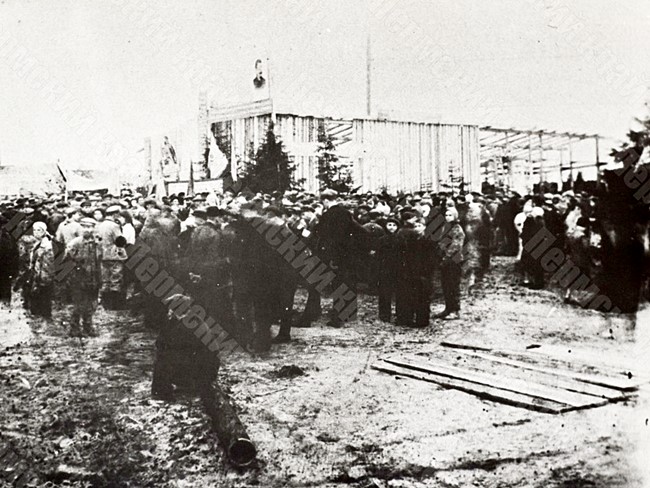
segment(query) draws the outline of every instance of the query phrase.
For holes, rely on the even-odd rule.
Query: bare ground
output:
[[[535,343],[564,345],[598,353],[606,361],[627,361],[647,370],[650,349],[648,313],[640,314],[635,329],[627,316],[610,317],[562,304],[556,291],[530,291],[514,285],[512,261],[497,257],[495,269],[482,286],[464,298],[462,321],[435,321],[425,330],[402,329],[376,320],[376,297],[363,297],[357,323],[342,329],[326,328],[321,321],[310,329],[294,329],[292,344],[275,346],[270,354],[257,357],[238,352],[225,359],[219,381],[231,395],[260,455],[257,467],[240,471],[227,464],[197,398],[187,395],[170,404],[149,399],[155,335],[134,314],[98,311],[99,339],[68,339],[62,326],[68,312],[57,310],[53,326],[30,322],[16,305],[12,311],[0,310],[0,448],[15,453],[22,461],[10,466],[0,460],[6,478],[24,471],[38,487],[47,482],[74,486],[373,487],[650,487],[647,470],[650,457],[648,416],[649,395],[645,389],[629,401],[561,415],[544,414],[482,400],[468,394],[411,379],[399,379],[369,368],[381,356],[403,352],[432,356],[450,354],[438,345],[443,340],[509,348]]]

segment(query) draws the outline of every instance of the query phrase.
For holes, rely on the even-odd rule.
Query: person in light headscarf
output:
[[[35,243],[30,255],[29,280],[27,284],[29,288],[26,291],[29,297],[29,310],[33,315],[50,320],[52,316],[52,296],[55,272],[54,267],[54,253],[52,243],[52,238],[47,232],[47,225],[43,222],[34,222],[32,227],[33,235],[35,239]]]

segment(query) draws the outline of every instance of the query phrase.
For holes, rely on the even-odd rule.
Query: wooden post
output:
[[[236,151],[236,147],[235,138],[236,134],[235,125],[235,120],[232,120],[230,124],[230,154],[231,176],[233,181],[237,181],[238,177],[239,168],[237,166],[237,161],[235,153]],[[254,148],[257,150],[257,147]]]
[[[599,137],[595,135],[595,143],[596,161],[597,181],[599,185],[601,181],[600,169],[599,150]]]
[[[366,58],[366,71],[367,109],[367,113],[368,117],[371,117],[371,112],[372,108],[371,101],[371,72],[372,68],[371,45],[371,41],[370,26],[368,25],[367,47]]]
[[[564,148],[560,146],[560,183],[559,187],[561,193],[562,189],[562,185],[564,182],[563,174],[562,173],[564,170]]]
[[[276,120],[276,116],[275,107],[273,103],[272,94],[273,79],[273,75],[271,69],[269,58],[266,58],[267,65],[268,85],[268,95],[271,102],[271,120],[274,125],[275,126]]]
[[[573,158],[572,143],[572,139],[570,136],[569,141],[569,177],[570,189],[573,190]]]
[[[542,186],[544,182],[544,157],[543,140],[543,136],[541,132],[539,134],[539,144],[540,142],[539,155],[540,159],[539,163],[540,181],[539,179],[540,185],[540,192],[544,193],[543,192],[543,190]]]
[[[504,182],[505,182],[506,178],[505,172],[503,166],[503,159],[501,159],[499,169],[500,178],[499,180],[501,186]],[[509,148],[509,134],[507,131],[505,134],[505,147],[506,151],[503,152],[505,153]],[[508,179],[508,180],[507,184],[509,188],[511,185],[511,179]],[[509,165],[509,169],[510,175],[512,170],[511,171],[512,162],[510,162]]]
[[[533,186],[532,183],[533,176],[534,170],[533,172],[532,153],[532,135],[530,132],[528,135],[528,163],[529,178],[527,178],[526,186],[529,187],[530,185],[529,191],[532,191]]]
[[[144,142],[145,150],[145,155],[149,186],[149,192],[153,186],[153,178],[152,155],[152,142],[150,137],[146,137]]]

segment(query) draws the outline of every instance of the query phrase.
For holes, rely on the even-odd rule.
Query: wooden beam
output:
[[[495,375],[470,371],[443,363],[428,360],[424,361],[400,357],[399,359],[387,358],[383,360],[391,364],[445,377],[491,387],[524,395],[565,404],[575,408],[583,408],[607,404],[607,400],[599,399],[588,395],[562,390],[511,378],[502,378]]]
[[[509,189],[512,185],[512,161],[509,161],[508,168],[508,177],[506,178],[504,169],[503,168],[503,159],[501,159],[500,163],[499,172],[504,175],[501,177],[507,181],[507,186]],[[511,142],[509,137],[509,133],[506,132],[506,144],[508,148]],[[498,183],[503,184],[503,180]]]
[[[551,377],[553,385],[567,390],[606,399],[613,401],[629,398],[629,394],[610,388],[596,385],[583,379],[591,379],[591,375],[565,371],[561,369],[544,367],[527,362],[502,357],[480,352],[475,352],[467,350],[461,350],[462,354],[521,369],[538,372]]]
[[[508,357],[517,356],[520,358],[532,359],[534,361],[541,361],[552,367],[557,368],[557,361],[568,363],[568,367],[574,366],[582,369],[589,368],[601,370],[600,374],[573,372],[578,380],[597,385],[615,389],[621,391],[633,391],[637,390],[639,386],[648,382],[648,380],[641,378],[634,380],[630,379],[621,371],[611,372],[612,376],[603,374],[607,367],[600,364],[589,364],[571,360],[551,356],[542,352],[537,352],[534,350],[526,350],[494,349],[461,344],[451,343],[442,341],[441,346],[457,349],[473,350],[492,353]]]
[[[407,368],[381,362],[372,365],[371,368],[382,372],[404,377],[412,378],[433,383],[445,388],[454,389],[477,396],[479,398],[509,405],[545,413],[558,414],[576,409],[568,405],[562,403],[545,400],[468,382],[450,378],[446,378],[417,371]]]
[[[600,167],[599,146],[599,138],[597,135],[595,138],[596,165],[597,177],[597,183],[600,184],[601,180]]]
[[[530,349],[529,351],[555,358],[563,361],[600,368],[609,373],[622,376],[629,378],[637,378],[650,380],[650,374],[639,373],[634,366],[625,361],[617,361],[610,358],[604,358],[601,353],[577,349],[575,347],[552,344],[543,344],[538,348]]]
[[[544,130],[528,130],[512,128],[502,129],[504,128],[496,128],[489,126],[481,126],[478,130],[489,132],[507,132],[515,134],[539,134],[541,133],[545,135],[561,135],[567,137],[582,139],[594,138],[595,137],[600,137],[600,135],[598,134],[574,133],[570,132],[560,132]]]
[[[532,178],[532,144],[532,138],[530,133],[529,132],[528,139],[528,165],[526,179],[526,186],[529,192],[533,191],[532,190],[532,185],[529,189],[529,183]]]
[[[540,191],[544,192],[541,186],[544,182],[544,169],[543,165],[544,159],[543,138],[543,135],[540,131],[539,138],[539,152],[540,164],[539,169],[540,179]]]
[[[570,175],[569,179],[570,185],[570,189],[573,190],[573,183],[574,179],[573,174],[573,153],[572,138],[570,138],[569,141],[569,165]]]
[[[246,118],[256,116],[274,114],[273,104],[271,99],[269,99],[222,107],[211,107],[209,114],[209,123],[213,124],[217,122]]]

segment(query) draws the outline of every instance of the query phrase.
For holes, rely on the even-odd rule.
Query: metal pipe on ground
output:
[[[202,399],[204,407],[208,415],[211,419],[212,425],[229,459],[235,466],[242,467],[250,466],[256,458],[257,451],[255,446],[248,435],[234,408],[232,401],[226,393],[218,386],[215,386],[202,395]]]

